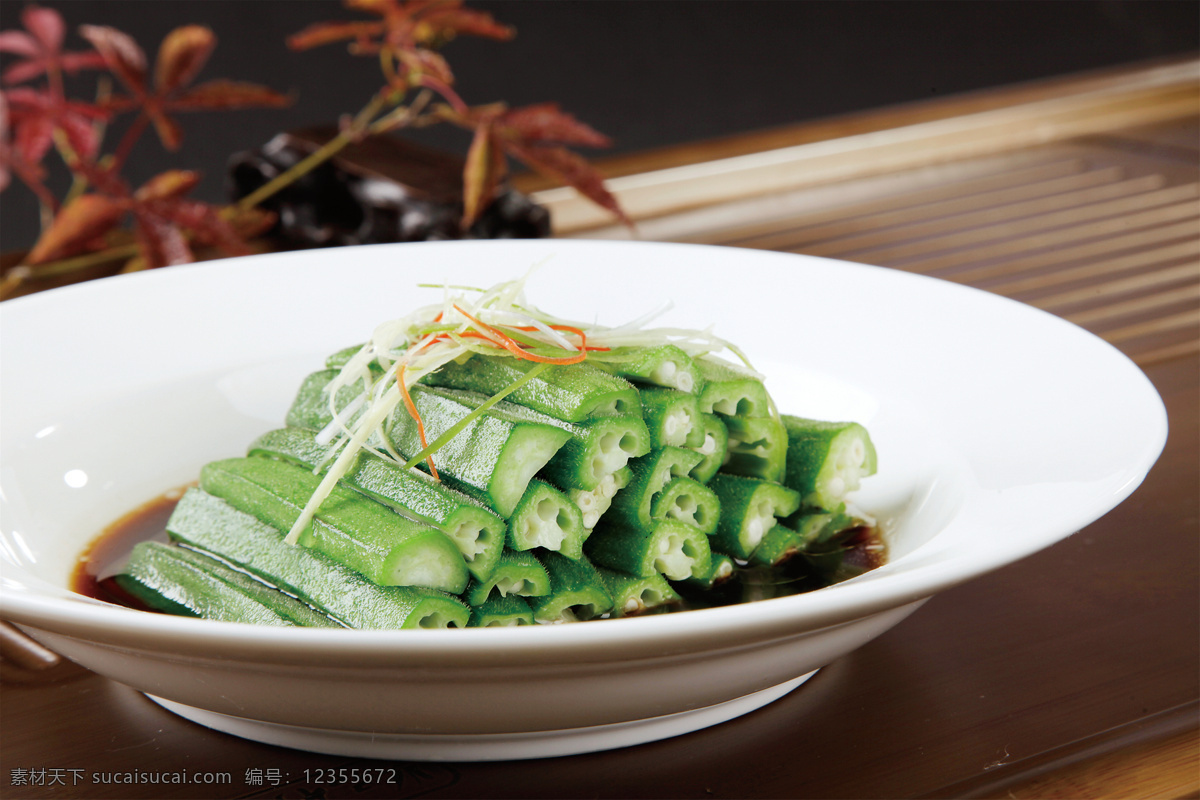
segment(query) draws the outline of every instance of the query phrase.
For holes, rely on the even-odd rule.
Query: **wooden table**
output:
[[[1105,518],[1042,553],[935,598],[900,626],[822,670],[801,689],[746,717],[673,740],[607,753],[529,762],[489,764],[394,764],[396,784],[321,785],[305,779],[305,769],[380,766],[378,762],[314,755],[233,739],[173,717],[133,691],[70,665],[38,670],[0,661],[0,786],[4,797],[828,797],[1196,797],[1200,792],[1200,621],[1198,615],[1200,264],[1199,175],[1200,63],[1183,61],[1066,79],[612,160],[604,166],[644,237],[817,254],[928,274],[1011,296],[1069,318],[1115,344],[1144,368],[1166,401],[1172,431],[1164,453],[1141,489]],[[530,178],[524,185],[554,210],[558,236],[628,236],[563,190],[544,189]],[[103,783],[106,774],[137,771],[216,772],[221,783],[171,787]]]

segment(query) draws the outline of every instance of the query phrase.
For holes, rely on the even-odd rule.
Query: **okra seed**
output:
[[[700,455],[709,456],[715,453],[717,449],[717,443],[715,437],[711,434],[706,434],[704,443],[697,451]]]
[[[643,609],[644,607],[638,598],[630,597],[623,606],[623,611],[626,613],[632,613]]]
[[[686,371],[681,371],[676,376],[675,385],[679,390],[690,393],[694,387],[694,380],[691,374]]]
[[[834,476],[829,482],[827,489],[830,494],[835,497],[840,497],[846,492],[846,485],[844,479],[840,476]]]

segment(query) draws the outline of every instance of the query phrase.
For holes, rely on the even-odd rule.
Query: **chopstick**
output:
[[[60,656],[35,641],[7,622],[0,621],[0,658],[28,670],[45,670],[57,666],[61,661]]]

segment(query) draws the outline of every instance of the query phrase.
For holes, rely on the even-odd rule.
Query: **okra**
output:
[[[749,370],[721,361],[701,357],[695,363],[706,382],[699,400],[702,413],[716,413],[724,416],[755,417],[769,416],[771,410],[767,392],[760,378]]]
[[[478,501],[415,469],[407,469],[363,451],[341,479],[343,483],[402,514],[441,530],[457,545],[473,577],[486,578],[495,565],[504,545],[508,523]],[[313,431],[298,428],[285,428],[266,433],[249,446],[248,455],[275,457],[313,470],[326,466],[327,448],[317,442]]]
[[[667,344],[653,347],[616,347],[604,354],[604,360],[595,362],[614,374],[638,384],[649,384],[695,394],[703,388],[704,381],[690,356],[676,345]]]
[[[333,419],[329,405],[329,397],[325,390],[330,381],[339,373],[335,370],[323,370],[307,375],[301,385],[285,418],[287,426],[319,431],[326,427]],[[335,405],[347,425],[355,420],[361,412],[361,402],[359,398],[365,387],[360,383],[351,383],[339,389],[335,397]]]
[[[507,400],[569,422],[580,422],[591,418],[615,415],[640,416],[640,402],[637,391],[630,383],[591,364],[581,363],[567,366],[552,366],[507,396]],[[505,389],[535,366],[534,362],[513,357],[476,354],[462,363],[450,362],[424,378],[423,382],[429,385],[468,390],[491,396]]]
[[[455,487],[477,498],[506,518],[512,514],[532,478],[570,438],[570,433],[557,427],[533,422],[515,421],[487,413],[473,419],[433,456],[438,471],[453,481]],[[451,390],[415,385],[411,391],[412,400],[423,422],[427,439],[430,443],[472,412],[473,400]],[[398,407],[391,417],[390,439],[401,454],[410,459],[423,449],[417,423],[404,407]]]
[[[672,478],[685,476],[702,458],[690,450],[669,447],[654,451],[643,457],[631,460],[630,465],[632,477],[628,485],[616,494],[606,520],[642,531],[649,531],[653,526],[652,506],[654,498],[665,488]]]
[[[694,526],[707,535],[715,531],[721,512],[719,500],[712,490],[689,477],[674,477],[665,488],[652,499],[650,511],[652,520],[672,519]]]
[[[826,509],[834,509],[853,491],[860,487],[862,478],[875,474],[877,467],[876,451],[865,428],[861,424],[850,422],[826,422],[785,415],[782,418],[788,440],[786,466],[783,483],[799,493],[805,505]]]
[[[613,602],[612,616],[617,617],[643,613],[649,610],[663,608],[678,603],[682,598],[659,573],[645,578],[598,566],[597,569]]]
[[[714,414],[700,414],[700,422],[703,438],[700,444],[686,447],[701,456],[702,460],[689,472],[689,476],[701,483],[707,483],[725,463],[728,446],[728,431],[724,422]]]
[[[766,534],[776,525],[777,519],[794,513],[800,506],[800,495],[793,490],[778,484],[762,480],[718,473],[708,484],[720,500],[721,514],[712,543],[714,549],[737,558],[748,559]]]
[[[591,619],[606,613],[612,609],[613,603],[596,568],[585,558],[573,560],[556,553],[549,552],[542,555],[541,560],[550,578],[550,593],[530,601],[536,622],[568,622]]]
[[[651,448],[656,449],[668,446],[679,447],[703,444],[698,400],[695,395],[672,389],[656,388],[646,388],[641,391],[643,415],[649,434]]]
[[[533,479],[510,517],[508,531],[508,545],[512,550],[525,551],[538,547],[561,553],[570,558],[582,557],[582,547],[586,534],[580,509],[564,494],[545,482]]]
[[[661,574],[672,580],[681,580],[706,573],[710,569],[711,553],[708,538],[696,527],[674,520],[667,519],[656,522],[648,533],[633,528],[602,525],[584,546],[587,557],[597,564],[633,575],[644,577]]]
[[[342,627],[329,618],[281,591],[196,551],[147,540],[135,546],[125,567],[114,577],[120,586],[152,608],[171,613],[217,620],[283,626]]]
[[[458,593],[465,589],[469,575],[459,550],[445,534],[425,524],[407,518],[358,493],[339,485],[326,498],[301,536],[302,545],[319,551],[382,585],[420,586]],[[291,530],[321,479],[301,467],[268,458],[240,458],[209,463],[201,471],[200,488],[282,531]]]
[[[514,595],[526,597],[537,597],[547,595],[550,591],[550,579],[541,561],[531,553],[509,550],[504,550],[493,573],[488,579],[472,581],[465,595],[467,602],[474,607],[481,605],[491,597]]]
[[[568,496],[582,512],[582,520],[585,532],[590,532],[609,509],[616,494],[628,485],[632,478],[632,470],[626,466],[607,476],[598,487],[590,491],[576,490],[568,490]]]
[[[579,423],[567,422],[516,404],[500,401],[484,412],[489,416],[514,424],[531,423],[560,428],[570,436],[542,468],[542,474],[557,486],[567,489],[593,490],[608,476],[624,467],[630,458],[642,456],[650,451],[650,435],[641,417],[626,415],[611,416]],[[442,389],[442,393],[473,409],[488,399],[485,395],[467,391]]]
[[[458,599],[437,590],[414,587],[382,587],[319,552],[285,543],[283,532],[199,489],[193,488],[186,492],[167,523],[167,532],[173,540],[215,555],[278,587],[348,627],[373,629],[465,627],[469,618],[469,609]]]
[[[695,574],[684,579],[681,585],[690,588],[708,591],[727,582],[733,577],[735,569],[735,563],[728,555],[714,551],[711,555],[709,570],[700,574]]]
[[[534,624],[534,617],[527,601],[521,597],[513,595],[491,597],[479,606],[472,609],[469,625],[473,627],[501,627]]]
[[[801,512],[785,519],[786,524],[779,524],[766,534],[749,559],[751,563],[766,566],[777,566],[809,548],[834,519],[836,515],[820,512]]]
[[[777,482],[782,482],[788,450],[788,437],[781,421],[772,417],[751,418],[727,417],[725,423],[728,432],[727,457],[720,471]]]

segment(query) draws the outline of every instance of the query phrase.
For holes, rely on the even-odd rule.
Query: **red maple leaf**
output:
[[[500,40],[510,40],[515,34],[515,29],[497,22],[489,13],[463,7],[462,0],[345,0],[346,7],[378,15],[383,19],[376,21],[341,21],[316,23],[287,39],[288,46],[297,51],[338,41],[351,40],[350,50],[356,54],[371,54],[385,48],[395,52],[440,45],[460,34],[465,34]]]
[[[93,51],[81,52],[62,52],[61,47],[65,33],[65,25],[61,16],[55,10],[29,6],[22,11],[22,22],[27,31],[11,30],[0,32],[0,52],[12,53],[23,58],[3,71],[3,83],[10,84],[23,82],[44,74],[59,75],[63,72],[74,73],[84,69],[102,69],[106,65],[100,54]]]
[[[11,128],[12,147],[27,163],[38,164],[52,145],[54,130],[61,130],[77,156],[87,159],[94,157],[99,147],[99,135],[95,127],[95,122],[107,119],[109,113],[93,105],[67,100],[48,90],[37,90],[26,87],[17,87],[3,91],[8,110],[8,124]]]
[[[469,152],[464,177],[464,210],[463,227],[469,227],[493,199],[496,188],[507,173],[506,154],[515,158],[541,174],[574,188],[586,197],[611,212],[627,225],[633,226],[631,221],[605,186],[599,173],[582,157],[568,149],[566,145],[601,147],[611,144],[607,137],[563,111],[554,103],[541,103],[510,110],[502,103],[461,110],[443,106],[436,109],[439,116],[460,126],[474,129],[475,133]]]
[[[103,242],[105,234],[117,227],[127,214],[132,216],[140,255],[146,266],[151,268],[194,261],[191,241],[215,246],[229,255],[243,255],[249,252],[243,237],[258,232],[271,221],[257,214],[254,220],[228,220],[218,207],[185,197],[199,182],[199,173],[185,170],[170,170],[153,177],[134,192],[113,172],[82,163],[78,168],[98,190],[81,195],[65,205],[28,254],[26,263],[34,265],[68,257],[94,249]]]
[[[209,110],[256,107],[280,107],[289,103],[289,98],[257,84],[217,80],[186,89],[207,61],[216,43],[216,38],[210,29],[195,24],[171,30],[159,47],[152,87],[149,80],[146,55],[131,37],[111,27],[97,26],[81,26],[80,33],[96,47],[108,67],[132,93],[132,97],[115,97],[105,107],[118,111],[140,109],[141,115],[135,125],[136,131],[147,120],[153,124],[164,146],[171,150],[178,149],[182,141],[182,129],[170,113],[176,111]],[[127,153],[128,147],[120,147],[118,161]]]

